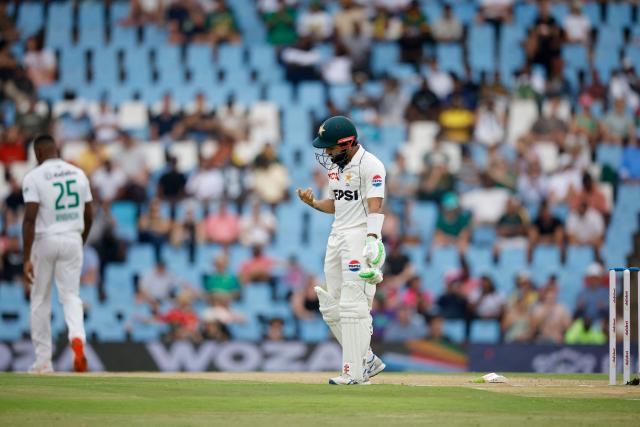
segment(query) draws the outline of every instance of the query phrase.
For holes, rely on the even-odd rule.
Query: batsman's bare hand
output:
[[[298,196],[302,202],[303,201],[306,204],[313,207],[313,202],[314,204],[315,199],[312,188],[308,188],[302,191],[299,187],[296,191]]]

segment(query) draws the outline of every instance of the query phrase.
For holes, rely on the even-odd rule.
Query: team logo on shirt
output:
[[[356,272],[360,271],[361,267],[361,265],[359,261],[357,260],[351,260],[348,265],[349,270],[352,272]]]
[[[372,179],[372,185],[375,187],[379,187],[381,186],[383,181],[381,176],[379,175],[375,175]]]

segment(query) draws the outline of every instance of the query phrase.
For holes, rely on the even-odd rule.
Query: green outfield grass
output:
[[[67,376],[34,376],[15,374],[0,374],[0,426],[33,425],[43,426],[106,425],[197,425],[258,426],[284,425],[291,427],[302,425],[436,425],[515,425],[524,422],[528,425],[620,425],[636,422],[640,411],[640,394],[636,388],[629,388],[614,396],[594,392],[587,396],[573,395],[569,392],[557,393],[551,384],[549,396],[533,397],[478,388],[468,385],[416,386],[381,384],[364,387],[340,387],[316,384],[271,383],[262,381],[219,381],[210,379]],[[602,380],[604,376],[532,376],[528,377],[564,380]],[[474,376],[468,373],[464,376],[450,376],[455,380]],[[515,374],[514,378],[528,378]]]

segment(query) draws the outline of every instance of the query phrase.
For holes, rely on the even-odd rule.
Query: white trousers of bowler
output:
[[[327,322],[330,328],[343,348],[343,374],[348,374],[357,379],[361,378],[362,362],[369,347],[372,330],[372,323],[370,313],[371,305],[375,294],[376,286],[363,281],[358,275],[362,269],[366,268],[366,263],[362,254],[366,238],[366,227],[361,227],[346,231],[332,231],[328,240],[324,269],[327,291],[339,305],[339,323],[335,320]]]
[[[31,258],[34,268],[34,280],[31,290],[31,338],[35,349],[36,363],[40,364],[51,361],[52,356],[51,317],[51,299],[52,283],[54,279],[58,290],[59,301],[63,306],[65,320],[68,330],[68,339],[79,338],[85,343],[85,333],[83,321],[83,306],[79,294],[80,278],[83,259],[83,244],[81,235],[77,233],[68,233],[37,237],[33,245]]]

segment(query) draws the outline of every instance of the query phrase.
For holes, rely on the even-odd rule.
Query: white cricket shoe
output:
[[[340,375],[340,376],[329,379],[329,384],[334,385],[370,385],[371,383],[366,378],[362,381],[357,381],[350,376],[346,375]]]
[[[46,361],[48,362],[41,363],[37,363],[37,362],[32,365],[28,371],[28,373],[33,374],[46,374],[53,373],[54,371],[52,365],[50,361]]]
[[[365,370],[364,377],[368,379],[373,377],[377,375],[381,372],[386,368],[386,364],[377,356],[375,354],[371,353],[370,357],[367,360],[365,364]]]

